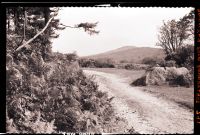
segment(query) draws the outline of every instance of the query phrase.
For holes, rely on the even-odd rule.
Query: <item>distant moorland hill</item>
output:
[[[162,49],[158,48],[144,47],[126,46],[123,47],[119,48],[118,48],[107,52],[94,55],[86,56],[82,58],[100,59],[102,59],[107,58],[112,59],[117,62],[125,61],[128,62],[141,63],[143,59],[148,57],[149,58],[158,58],[158,59],[166,57]]]

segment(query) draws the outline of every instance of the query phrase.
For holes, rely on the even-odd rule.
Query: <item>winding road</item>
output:
[[[166,134],[177,133],[188,134],[193,133],[193,112],[179,106],[175,103],[171,101],[154,96],[153,94],[147,93],[129,85],[129,84],[125,83],[124,78],[121,77],[114,74],[107,73],[96,71],[88,70],[84,70],[84,73],[89,76],[91,75],[95,76],[95,80],[98,84],[100,90],[108,92],[109,96],[113,96],[116,97],[112,100],[112,104],[115,110],[117,116],[121,117],[127,120],[127,128],[134,127],[135,131],[141,134]]]

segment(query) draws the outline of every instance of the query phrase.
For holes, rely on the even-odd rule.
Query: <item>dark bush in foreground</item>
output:
[[[58,53],[52,54],[51,61],[44,62],[40,52],[34,51],[25,53],[21,51],[15,58],[12,53],[12,45],[8,50],[7,56],[6,71],[6,115],[7,133],[57,133],[61,131],[64,132],[93,132],[95,133],[108,132],[104,126],[112,127],[108,125],[115,119],[110,101],[106,93],[98,92],[98,85],[91,80],[95,79],[86,77],[81,70],[74,54],[66,54],[66,55]],[[15,43],[15,38],[9,38],[8,46]]]

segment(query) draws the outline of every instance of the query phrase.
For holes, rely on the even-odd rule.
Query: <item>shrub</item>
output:
[[[69,53],[71,54],[67,54],[65,55],[66,59],[70,62],[77,61],[78,57],[76,53]]]
[[[143,59],[142,62],[143,64],[147,64],[152,65],[156,64],[156,63],[155,59],[147,57]]]
[[[128,61],[126,60],[120,60],[120,63],[128,63]]]
[[[147,57],[142,60],[142,64],[144,64],[153,65],[151,66],[158,64],[163,60],[156,57],[152,58],[151,57]]]
[[[66,69],[66,64],[62,63],[55,66],[53,73],[44,83],[39,82],[40,79],[36,75],[32,81],[25,80],[21,87],[18,83],[14,84],[15,79],[10,80],[11,76],[12,75],[8,75],[9,82],[14,82],[9,84],[8,91],[7,106],[8,104],[8,118],[13,119],[14,127],[10,130],[8,125],[8,132],[16,131],[22,133],[48,133],[61,131],[68,132],[84,132],[90,129],[86,130],[85,125],[88,118],[83,116],[86,110],[90,113],[94,113],[93,115],[99,119],[103,121],[104,117],[111,117],[111,112],[105,113],[99,112],[99,108],[102,108],[102,110],[109,110],[107,108],[103,108],[106,104],[110,104],[107,100],[105,96],[106,93],[97,92],[98,85],[92,81],[91,82],[91,78],[86,78],[81,70],[78,69],[72,65],[68,65]],[[40,110],[42,115],[38,116],[38,110]],[[99,128],[94,125],[93,130],[97,129]],[[103,123],[99,123],[101,128],[102,128]],[[77,90],[79,94],[79,98],[77,98]],[[37,82],[33,83],[36,79],[39,79]],[[27,118],[23,120],[24,114]],[[110,105],[109,109],[113,110]],[[31,86],[29,82],[33,84]],[[9,93],[10,90],[13,93]],[[39,121],[41,117],[42,121]],[[24,83],[28,83],[27,85]]]
[[[96,68],[94,67],[99,68],[115,68],[115,64],[114,61],[113,61],[110,59],[95,59],[97,60],[91,59],[79,59],[79,64],[81,67],[85,67]]]
[[[6,70],[6,98],[7,116],[6,120],[7,124],[7,132],[12,133],[57,133],[61,131],[66,132],[83,132],[94,131],[97,133],[106,130],[104,121],[105,117],[110,117],[110,119],[116,119],[111,109],[113,109],[106,93],[100,92],[98,90],[98,86],[93,80],[93,78],[86,77],[80,68],[75,54],[66,54],[56,53],[52,54],[52,59],[48,63],[41,58],[41,53],[34,50],[30,52],[20,52],[14,57],[12,46],[8,47]],[[14,39],[7,43],[11,44],[14,43]],[[113,124],[108,120],[106,125]],[[87,122],[88,119],[92,119],[90,123]]]
[[[194,66],[194,46],[192,45],[187,45],[182,47],[178,49],[177,50],[177,51],[173,53],[171,53],[168,55],[167,55],[165,59],[168,60],[172,60],[176,61],[176,64],[181,67],[185,67],[189,69],[192,69]]]
[[[148,66],[145,64],[124,64],[122,65],[121,63],[119,66],[118,64],[118,68],[123,68],[129,70],[143,70],[147,69]]]
[[[176,67],[176,61],[172,60],[168,60],[170,61],[166,61],[165,66],[168,67]]]
[[[172,78],[168,79],[170,85],[176,85],[190,87],[193,83],[192,77],[189,73],[187,74],[175,76]]]

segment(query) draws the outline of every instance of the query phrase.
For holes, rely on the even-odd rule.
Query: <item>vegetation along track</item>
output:
[[[112,100],[112,104],[115,110],[117,116],[127,119],[127,128],[134,128],[136,132],[143,134],[153,134],[176,133],[193,133],[193,113],[186,109],[179,106],[175,103],[169,100],[159,98],[149,93],[147,93],[129,85],[129,84],[125,83],[124,79],[116,75],[97,71],[84,70],[85,74],[90,76],[91,75],[95,75],[95,80],[98,84],[100,90],[108,92],[109,96],[113,96],[116,97]]]

